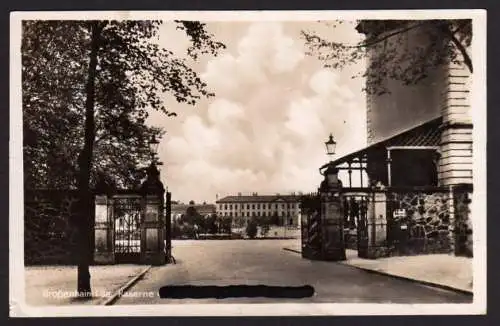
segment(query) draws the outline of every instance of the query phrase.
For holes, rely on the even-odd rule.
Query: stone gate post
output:
[[[112,198],[107,194],[96,194],[95,199],[95,219],[94,230],[95,236],[94,263],[99,264],[115,264],[114,243],[114,224]]]
[[[385,190],[381,189],[373,189],[371,197],[368,203],[367,212],[367,228],[368,242],[367,250],[361,256],[359,252],[358,255],[362,258],[368,258],[372,259],[387,256],[388,252],[387,243],[387,195]]]
[[[159,172],[155,165],[151,164],[147,171],[147,178],[141,186],[141,192],[143,196],[143,215],[141,223],[141,248],[140,259],[143,264],[161,265],[166,263],[165,246],[165,228],[164,199],[164,187],[159,178]]]
[[[321,201],[321,213],[322,259],[338,261],[346,259],[344,232],[344,225],[343,202],[341,194],[342,185],[338,178],[338,169],[330,165],[324,173],[325,178],[321,185],[319,190]]]

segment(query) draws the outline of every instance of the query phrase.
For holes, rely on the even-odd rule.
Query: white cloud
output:
[[[278,74],[292,71],[304,58],[304,54],[298,43],[284,33],[281,23],[261,22],[250,24],[244,37],[238,42],[236,54],[225,53],[209,61],[202,77],[212,89],[217,90],[217,95],[224,96],[228,96],[237,91],[244,91],[249,87],[268,82],[269,74]]]
[[[244,117],[244,111],[240,105],[230,101],[226,99],[217,99],[211,103],[208,108],[208,115],[211,123],[215,124],[222,123],[229,123],[236,119]]]
[[[215,200],[215,194],[227,195],[239,192],[282,193],[289,191],[315,191],[321,179],[317,169],[327,160],[323,143],[331,131],[339,142],[338,149],[339,154],[349,152],[353,146],[362,146],[365,140],[364,128],[365,114],[364,98],[355,94],[351,89],[352,85],[343,82],[340,73],[318,67],[316,59],[305,56],[297,36],[290,36],[281,23],[251,23],[242,38],[232,44],[227,44],[232,53],[228,52],[208,62],[202,76],[217,97],[204,107],[198,107],[194,113],[188,114],[178,132],[170,137],[164,154],[171,163],[165,178],[176,200]]]
[[[337,74],[330,70],[322,69],[313,74],[309,81],[309,85],[311,89],[315,92],[320,95],[327,96],[329,95],[338,89],[338,82],[339,78]]]
[[[285,124],[287,128],[296,133],[302,137],[311,137],[323,133],[323,123],[318,114],[321,109],[320,105],[322,104],[321,100],[317,98],[302,98],[302,99],[290,102],[288,114],[288,119]]]

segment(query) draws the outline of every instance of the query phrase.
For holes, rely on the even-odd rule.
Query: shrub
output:
[[[249,221],[246,228],[246,233],[248,237],[252,239],[256,237],[257,235],[258,230],[257,225],[254,221]]]

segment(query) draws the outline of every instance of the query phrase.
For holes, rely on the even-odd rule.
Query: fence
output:
[[[78,194],[76,190],[38,190],[26,190],[24,196],[24,261],[26,265],[45,264],[53,264],[70,265],[78,263],[74,254],[76,247],[76,226],[71,224],[71,218],[77,214],[78,206]],[[138,223],[129,219],[127,214],[121,214],[117,206],[117,217],[115,233],[115,246],[118,253],[126,251],[139,252],[139,239],[137,227],[133,228],[133,236],[131,232],[131,223]],[[90,205],[91,222],[93,227],[95,223],[95,205]],[[91,246],[90,251],[94,252],[95,234],[92,229],[90,242]],[[170,193],[167,193],[167,204],[165,208],[167,214],[170,210]],[[166,245],[167,255],[171,249],[169,238],[167,238]],[[167,218],[166,232],[170,234],[170,226]],[[140,209],[135,207],[138,214]]]
[[[460,185],[452,188],[442,187],[409,188],[395,187],[384,189],[343,188],[342,193],[343,197],[344,235],[346,248],[357,250],[362,257],[370,245],[380,247],[382,255],[411,255],[441,253],[449,253],[453,252],[457,255],[472,257],[472,230],[470,212],[472,185]],[[378,218],[381,212],[386,217],[382,219]],[[304,228],[303,237],[309,236]],[[381,243],[376,243],[378,239],[386,239]],[[308,223],[307,216],[302,223]]]

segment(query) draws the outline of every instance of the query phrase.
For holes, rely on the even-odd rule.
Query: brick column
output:
[[[95,237],[94,263],[99,264],[115,264],[114,245],[114,224],[112,199],[106,195],[95,195],[95,223],[94,227]]]

